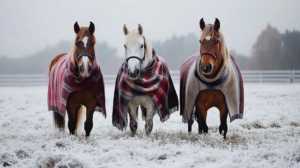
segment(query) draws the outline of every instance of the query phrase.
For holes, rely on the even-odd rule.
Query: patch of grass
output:
[[[298,122],[291,121],[290,124],[290,125],[295,127],[299,127],[300,125]]]
[[[227,141],[230,141],[227,143],[230,143],[234,145],[243,145],[247,143],[247,139],[241,135],[236,133],[234,133],[230,136],[227,136]]]
[[[252,128],[259,129],[264,129],[267,127],[263,126],[263,124],[259,121],[255,121],[251,123],[249,123],[241,124],[242,127],[249,130]]]
[[[266,153],[268,154],[264,154],[263,156],[266,160],[267,159],[275,154],[271,153]]]
[[[269,126],[272,128],[281,128],[281,126],[276,122],[272,122]]]
[[[65,168],[65,167],[72,168],[81,168],[85,167],[83,165],[78,159],[72,158],[67,157],[63,155],[53,155],[55,156],[39,157],[36,162],[36,167],[43,168],[45,167],[50,168],[56,167]]]
[[[160,155],[158,158],[159,160],[163,160],[167,159],[167,155],[165,153],[164,155]]]
[[[17,157],[20,159],[29,158],[30,158],[30,155],[25,151],[21,149],[19,150],[18,150],[15,152]]]

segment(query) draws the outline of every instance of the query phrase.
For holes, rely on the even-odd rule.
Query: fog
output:
[[[34,0],[24,1],[20,0],[8,1],[1,0],[0,3],[0,22],[1,26],[0,37],[0,56],[13,57],[21,57],[32,54],[44,49],[48,46],[52,46],[63,40],[70,41],[74,39],[73,25],[77,20],[80,26],[88,26],[90,21],[94,22],[96,29],[95,33],[96,37],[99,42],[106,42],[112,47],[117,49],[117,55],[122,57],[124,36],[122,28],[125,23],[129,30],[136,29],[139,22],[144,28],[144,35],[148,37],[153,41],[161,41],[169,39],[175,35],[177,36],[186,35],[192,33],[200,36],[199,20],[203,17],[206,23],[213,23],[216,17],[221,21],[221,28],[226,38],[227,46],[229,50],[233,49],[238,53],[246,55],[250,55],[252,47],[262,30],[269,24],[277,28],[281,33],[287,30],[300,29],[299,14],[300,1],[276,1],[272,0],[256,1],[240,1],[236,0],[228,1],[202,1],[198,0],[180,1],[164,1],[160,0],[146,1],[137,0],[127,1],[118,1],[114,0],[100,1],[42,1]]]

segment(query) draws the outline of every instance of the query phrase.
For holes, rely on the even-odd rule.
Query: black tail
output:
[[[56,112],[53,112],[53,116],[55,127],[60,129],[64,131],[65,125],[65,121],[64,116],[63,116]]]

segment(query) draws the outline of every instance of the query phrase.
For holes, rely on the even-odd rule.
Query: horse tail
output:
[[[53,116],[55,128],[56,128],[60,129],[64,131],[65,127],[65,121],[64,116],[63,116],[56,112],[53,112]]]
[[[80,108],[78,111],[77,115],[78,117],[77,116],[76,131],[76,135],[79,136],[83,134],[84,134],[84,129],[82,128],[84,128],[85,112],[85,108],[82,104]]]

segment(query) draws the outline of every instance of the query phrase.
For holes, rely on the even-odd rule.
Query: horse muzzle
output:
[[[87,65],[81,65],[79,68],[80,73],[82,77],[89,77],[91,73],[91,69],[92,69],[90,65],[85,66]]]
[[[204,66],[201,62],[200,68],[203,74],[206,75],[210,75],[212,73],[213,67],[211,64],[209,64],[206,66]]]
[[[131,80],[135,80],[139,78],[140,74],[140,70],[139,69],[135,69],[132,73],[129,68],[127,71],[127,73],[128,75]]]

